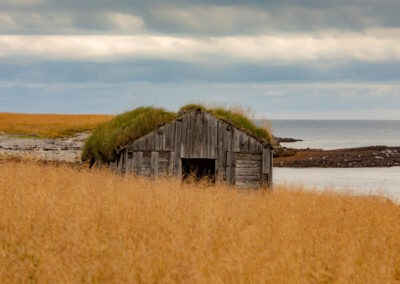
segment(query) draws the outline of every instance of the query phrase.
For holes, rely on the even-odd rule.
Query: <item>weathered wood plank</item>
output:
[[[233,130],[232,133],[233,131],[232,140],[232,151],[236,152],[240,151],[240,144],[239,140],[240,134],[239,130],[234,127],[231,129]]]
[[[171,176],[172,175],[173,175],[174,166],[175,156],[175,152],[173,151],[171,151],[169,155],[168,164],[167,175]]]
[[[241,131],[240,130],[239,139],[239,151],[244,152],[248,152],[249,150],[249,139],[248,141],[249,136],[245,133]]]
[[[167,141],[169,136],[170,128],[172,127],[173,123],[169,123],[171,124],[168,124],[162,127],[161,129],[163,133],[161,149],[162,151],[166,151],[167,145]]]
[[[189,123],[190,117],[187,115],[182,117],[181,134],[181,145],[180,143],[181,151],[181,157],[186,158],[187,156],[186,150],[188,142],[188,133]]]
[[[169,127],[164,126],[160,129],[162,132],[162,137],[160,143],[160,150],[165,150],[166,142],[166,137],[168,134]]]
[[[231,185],[234,184],[235,168],[235,153],[231,151],[227,151],[226,154],[227,154],[226,163],[226,181],[227,185]]]
[[[261,167],[253,168],[240,168],[236,167],[235,172],[235,176],[258,176],[259,179],[261,179]]]
[[[232,143],[233,133],[233,128],[229,126],[226,129],[226,150],[229,151],[233,151]]]
[[[168,162],[169,160],[170,152],[164,151],[160,151],[159,154],[159,161],[162,162]]]
[[[155,146],[154,150],[157,151],[162,151],[163,144],[163,140],[164,132],[163,127],[160,128],[154,131],[155,139]]]
[[[270,153],[270,167],[268,177],[268,186],[271,190],[273,186],[273,153],[271,149],[269,149]]]
[[[127,148],[127,160],[126,173],[128,174],[132,174],[133,170],[133,152],[128,150]]]
[[[151,165],[151,151],[143,151],[142,164],[143,165]]]
[[[176,122],[173,122],[166,126],[166,128],[163,138],[163,150],[167,151],[171,151],[173,150],[175,134],[175,130]]]
[[[187,115],[188,119],[188,122],[186,132],[186,145],[182,145],[186,148],[185,151],[185,157],[190,158],[192,157],[193,149],[192,150],[193,145],[192,143],[193,137],[191,129],[192,129],[193,117],[193,112]]]
[[[144,175],[148,175],[147,176],[151,174],[151,152],[145,151],[147,152],[143,152],[142,161],[141,173]]]
[[[236,183],[235,181],[235,186],[242,187],[254,188],[255,189],[259,187],[260,185],[260,183],[255,181],[254,182],[246,181],[245,182],[241,181],[237,181]]]
[[[137,151],[139,149],[138,144],[139,143],[135,142],[131,145],[131,150],[133,151]]]
[[[133,152],[132,165],[132,172],[133,174],[137,174],[137,166],[138,152],[136,151]]]
[[[177,122],[176,121],[172,124],[174,125],[170,128],[170,143],[167,150],[171,151],[175,151],[176,150],[175,147],[175,139],[176,139],[175,135]]]
[[[182,140],[182,131],[183,121],[178,120],[176,121],[175,132],[175,136],[174,143],[175,141],[174,150],[173,173],[177,175],[179,175],[182,173],[181,166]]]
[[[191,132],[193,136],[193,156],[191,157],[201,158],[203,155],[204,151],[204,147],[203,143],[205,138],[203,132],[202,125],[203,127],[203,112],[199,111],[201,112],[196,111],[194,116],[194,123],[192,126]]]
[[[262,151],[264,147],[261,143],[257,143],[257,147],[256,151],[259,152],[261,152]]]
[[[140,139],[136,142],[138,145],[138,150],[142,151],[143,150],[145,145],[144,144],[144,139],[142,138]]]
[[[124,149],[122,153],[124,157],[123,156],[124,160],[123,158],[122,173],[124,174],[126,173],[128,161],[128,150],[126,149]]]
[[[189,152],[190,151],[189,157],[194,158],[192,157],[196,157],[195,155],[195,151],[197,136],[197,132],[196,134],[193,130],[195,129],[196,119],[198,115],[198,113],[196,112],[191,112],[190,115],[190,124],[188,130],[188,135],[190,143],[189,144],[190,148]]]
[[[148,135],[146,140],[147,142],[148,147],[147,148],[146,150],[150,150],[150,151],[155,149],[155,135],[157,134],[153,133],[151,134],[153,135]]]
[[[218,153],[217,158],[217,164],[218,166],[216,167],[217,171],[217,176],[218,180],[223,180],[225,175],[226,159],[226,150],[227,152],[226,143],[226,127],[225,123],[219,122],[218,121],[217,127],[218,135],[217,133],[218,138],[218,142],[217,153]]]
[[[145,151],[147,151],[152,148],[150,146],[149,135],[148,135],[144,137],[143,138],[143,148],[140,150]]]
[[[231,151],[227,151],[227,155],[226,162],[227,167],[233,167],[235,166],[236,156],[237,153]]]
[[[135,170],[137,174],[141,174],[142,163],[143,157],[143,153],[142,151],[138,151],[137,154],[136,168]]]
[[[218,144],[218,138],[219,140],[218,133],[218,120],[213,117],[210,116],[210,123],[211,121],[209,128],[210,143],[209,146],[209,157],[212,158],[217,158]]]
[[[227,185],[231,185],[234,184],[234,167],[226,167],[226,183]]]
[[[239,181],[240,182],[257,183],[260,184],[261,178],[260,180],[260,176],[256,175],[258,176],[240,176],[236,175],[235,177],[236,185]]]
[[[159,131],[161,130],[156,130],[152,135],[152,137],[154,141],[154,150],[159,151],[161,150],[161,143],[160,143],[162,140],[162,132]]]
[[[259,144],[259,142],[255,139],[251,137],[249,139],[249,152],[258,152],[261,150],[257,150],[257,144]]]
[[[239,160],[256,161],[261,161],[262,159],[262,153],[242,153],[238,152],[237,154],[236,152],[236,159]]]
[[[154,176],[158,176],[159,162],[159,152],[155,151],[152,151],[151,154],[151,175]]]
[[[236,163],[236,167],[239,168],[262,168],[262,164],[261,161],[247,160],[238,160],[237,158]]]
[[[201,122],[203,124],[199,126],[199,130],[197,131],[201,132],[200,149],[200,154],[199,152],[200,157],[208,157],[209,155],[209,130],[209,121],[208,117],[206,113],[202,113]]]
[[[270,157],[271,151],[268,149],[263,149],[262,156],[262,173],[264,174],[268,174],[270,171]]]

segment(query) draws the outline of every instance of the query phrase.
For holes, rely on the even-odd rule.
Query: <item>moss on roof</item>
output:
[[[201,109],[210,113],[218,118],[225,120],[240,128],[242,128],[254,135],[264,140],[268,143],[272,144],[272,139],[271,135],[266,129],[257,126],[248,118],[243,114],[232,110],[228,110],[221,108],[210,108],[208,109],[201,105],[190,104],[182,107],[177,114],[166,111],[160,108],[144,107],[138,108],[134,110],[117,116],[112,120],[98,127],[88,139],[85,145],[82,156],[83,160],[93,159],[104,161],[112,161],[116,159],[116,148],[123,146],[133,142],[139,138],[153,131],[163,124],[170,122],[180,116],[194,109]]]
[[[162,124],[167,123],[178,117],[174,112],[168,112],[160,108],[142,107],[119,115],[110,121],[96,128],[92,135],[87,140],[83,150],[82,158],[84,161],[92,158],[103,161],[112,161],[116,159],[116,148],[130,143],[158,128]]]

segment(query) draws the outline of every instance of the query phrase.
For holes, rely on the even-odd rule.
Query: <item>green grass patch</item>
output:
[[[233,110],[229,110],[221,108],[210,108],[208,109],[201,105],[190,104],[182,107],[177,114],[175,113],[166,111],[160,108],[146,107],[141,107],[132,111],[126,112],[118,116],[95,129],[93,133],[88,139],[85,145],[82,156],[82,160],[94,159],[102,161],[112,161],[116,159],[116,151],[117,147],[126,145],[151,132],[156,129],[161,125],[170,122],[180,116],[194,109],[202,109],[219,118],[226,120],[239,127],[247,130],[254,135],[263,139],[268,143],[272,143],[271,135],[268,130],[257,126],[247,117],[243,113]]]
[[[116,148],[130,143],[158,128],[161,124],[169,122],[177,118],[176,114],[159,108],[145,107],[141,107],[132,111],[126,112],[118,116],[95,129],[92,135],[88,139],[85,145],[82,156],[83,160],[94,158],[97,160],[106,161],[111,161],[116,159]]]

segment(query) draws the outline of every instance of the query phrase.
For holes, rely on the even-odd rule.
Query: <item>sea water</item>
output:
[[[294,148],[315,148],[328,150],[333,149],[383,145],[388,146],[400,146],[400,120],[271,120],[273,135],[279,137],[287,137],[301,139],[304,141],[289,143],[282,143],[283,146]]]
[[[294,148],[306,148],[333,149],[348,148],[379,145],[392,146],[400,146],[400,120],[284,120],[271,120],[273,132],[276,137],[287,137],[301,139],[305,141],[290,143],[282,143],[283,146]],[[382,194],[400,202],[400,167],[384,168],[280,168],[274,167],[274,184],[293,183],[298,184],[302,184],[306,187],[322,190],[328,188],[340,191],[349,191],[356,194]]]
[[[349,192],[353,194],[362,194],[383,195],[400,202],[400,167],[382,168],[279,168],[275,167],[273,179],[274,184],[292,184],[303,185],[307,188],[322,190],[329,189],[344,192]]]

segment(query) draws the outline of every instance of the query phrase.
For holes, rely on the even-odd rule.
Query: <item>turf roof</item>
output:
[[[112,161],[116,159],[116,148],[126,145],[133,142],[139,138],[153,131],[163,124],[168,123],[180,116],[194,109],[202,109],[219,118],[227,121],[240,128],[247,130],[248,132],[272,145],[272,138],[270,133],[265,129],[257,126],[248,118],[244,115],[231,110],[227,110],[222,108],[210,108],[208,109],[201,105],[195,105],[191,104],[182,107],[177,114],[160,108],[146,107],[141,107],[119,115],[110,121],[96,128],[93,133],[86,142],[82,156],[83,160],[93,159],[103,161]]]

